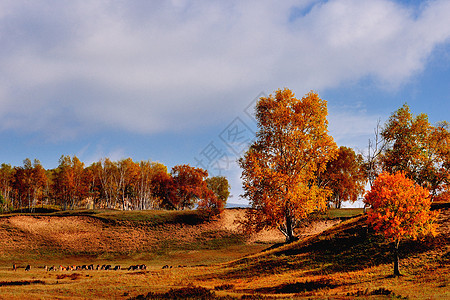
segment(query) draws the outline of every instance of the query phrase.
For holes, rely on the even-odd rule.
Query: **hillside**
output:
[[[323,220],[303,230],[302,239],[286,246],[279,243],[284,239],[275,230],[248,238],[239,234],[235,220],[243,215],[244,210],[227,209],[220,219],[210,220],[194,211],[176,212],[155,211],[151,212],[83,211],[42,214],[14,214],[0,217],[0,293],[9,299],[92,298],[110,298],[125,299],[138,296],[142,298],[180,298],[180,294],[206,298],[227,296],[229,300],[243,297],[322,298],[333,297],[346,299],[361,296],[377,299],[384,296],[388,299],[398,297],[444,299],[450,297],[450,220],[450,209],[444,206],[439,216],[439,235],[434,239],[404,242],[401,246],[401,278],[391,278],[392,268],[390,246],[366,226],[364,216],[334,218],[342,215],[343,211],[332,211],[333,218]],[[127,266],[143,262],[149,267],[144,271],[69,271],[44,272],[43,265],[106,263]],[[21,268],[15,273],[10,267],[14,261]],[[29,263],[33,266],[31,272],[24,272],[23,267]],[[357,212],[344,211],[346,217]]]
[[[391,245],[367,227],[365,216],[359,216],[341,223],[317,235],[313,235],[297,242],[241,259],[224,266],[210,274],[200,278],[204,281],[210,281],[212,286],[221,281],[226,281],[232,291],[243,293],[255,293],[276,296],[296,297],[351,296],[380,296],[417,299],[450,299],[450,209],[445,205],[441,210],[438,220],[438,237],[417,241],[405,241],[401,243],[401,271],[404,276],[395,279],[391,275],[393,271]]]
[[[111,211],[72,211],[48,213],[22,214],[3,215],[0,219],[0,259],[4,262],[16,262],[46,259],[52,261],[69,259],[73,257],[95,260],[106,260],[110,259],[121,260],[132,259],[136,257],[147,260],[166,258],[172,259],[173,254],[183,252],[183,257],[193,252],[191,264],[199,263],[198,255],[194,251],[222,250],[235,247],[236,253],[229,251],[222,256],[216,253],[213,262],[219,262],[237,258],[247,253],[253,253],[267,247],[272,243],[282,242],[284,238],[277,230],[266,231],[251,237],[243,236],[240,232],[236,220],[243,217],[245,209],[226,209],[220,218],[211,220],[197,211],[141,211],[133,212]],[[329,221],[327,225],[317,224],[309,230],[309,233],[316,233],[338,222]]]

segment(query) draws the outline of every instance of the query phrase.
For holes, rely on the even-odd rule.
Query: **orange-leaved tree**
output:
[[[190,208],[206,194],[208,190],[207,185],[205,180],[208,176],[208,172],[200,168],[192,167],[188,165],[178,165],[173,167],[171,173],[173,180],[172,185],[171,202],[174,208],[179,209]]]
[[[215,176],[206,179],[207,187],[208,189],[202,199],[199,203],[199,208],[207,210],[212,214],[218,214],[224,210],[226,203],[230,193],[230,186],[228,181],[226,177],[222,176]]]
[[[394,275],[400,275],[399,268],[399,259],[398,250],[401,239],[415,239],[429,234],[436,235],[436,228],[435,221],[437,212],[430,211],[431,199],[429,191],[408,178],[401,172],[391,174],[387,172],[383,172],[378,177],[373,184],[372,189],[365,195],[365,203],[372,207],[368,212],[368,223],[378,232],[385,236],[385,238],[392,242],[394,246]]]
[[[327,162],[336,156],[337,148],[333,139],[328,133],[327,108],[326,101],[320,99],[316,93],[310,92],[301,99],[297,99],[290,89],[276,90],[275,95],[260,98],[256,105],[256,117],[258,124],[258,130],[256,139],[245,154],[239,161],[242,171],[244,195],[250,202],[252,209],[248,210],[243,225],[248,232],[253,232],[272,227],[278,228],[286,237],[286,242],[290,242],[296,239],[294,229],[299,225],[299,221],[307,217],[310,213],[325,208],[330,192],[328,188],[319,186],[318,177],[325,169]]]
[[[341,208],[342,201],[350,201],[355,202],[364,191],[364,186],[366,182],[366,173],[364,169],[365,165],[364,164],[362,155],[355,153],[353,149],[341,145],[338,152],[338,155],[335,159],[328,161],[326,170],[320,178],[321,184],[331,189],[332,193],[329,200],[329,205],[333,204],[337,208]]]

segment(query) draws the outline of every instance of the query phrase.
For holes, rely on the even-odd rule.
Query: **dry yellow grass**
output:
[[[320,223],[308,234],[315,233],[298,242],[266,251],[261,251],[280,239],[279,235],[267,233],[249,240],[240,240],[234,220],[243,212],[239,210],[229,210],[221,220],[195,225],[172,224],[165,226],[139,226],[125,222],[109,223],[85,216],[45,217],[16,216],[12,218],[0,218],[0,254],[3,258],[0,264],[0,298],[9,299],[126,299],[151,292],[164,293],[169,290],[190,286],[201,286],[213,291],[216,296],[227,296],[239,298],[245,295],[261,295],[279,298],[295,298],[302,297],[320,299],[326,298],[351,299],[359,295],[369,299],[408,297],[412,299],[450,299],[449,244],[449,209],[442,211],[440,217],[440,236],[433,242],[405,243],[401,265],[402,277],[391,278],[392,267],[386,245],[376,246],[377,238],[370,234],[363,236],[367,230],[358,219],[348,220],[332,228],[333,223]],[[85,264],[89,263],[127,266],[139,263],[146,263],[149,269],[140,271],[66,271],[46,272],[43,268],[44,264]],[[11,270],[11,263],[17,258],[21,268],[17,271]],[[25,273],[24,269],[29,260],[33,265],[31,271]],[[77,252],[70,247],[84,247],[82,252]],[[29,281],[30,285],[11,285]],[[161,242],[165,242],[165,249],[159,248]],[[390,295],[372,295],[389,292]],[[173,268],[162,269],[165,264]],[[317,233],[327,228],[321,235]],[[19,247],[25,247],[23,251],[19,251]],[[46,246],[41,242],[52,243]],[[127,252],[122,249],[133,249]]]

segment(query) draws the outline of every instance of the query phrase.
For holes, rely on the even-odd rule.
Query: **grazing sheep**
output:
[[[139,266],[139,269],[142,270],[146,270],[147,268],[148,267],[144,264],[143,264]]]
[[[25,269],[25,271],[30,271],[31,267],[30,265],[27,265]]]
[[[115,270],[116,271],[121,269],[120,265],[116,265],[113,270]]]
[[[106,265],[105,270],[111,270],[111,268],[112,270],[111,265]]]
[[[13,264],[12,269],[14,271],[18,270],[17,269],[17,265],[15,264]]]
[[[92,264],[90,265],[88,265],[88,270],[94,270],[94,265]]]
[[[56,271],[55,267],[53,266],[52,266],[48,268],[48,271]]]
[[[100,265],[97,265],[96,268],[96,270],[100,270]]]
[[[105,270],[106,269],[106,265],[102,265],[101,268],[101,270]]]

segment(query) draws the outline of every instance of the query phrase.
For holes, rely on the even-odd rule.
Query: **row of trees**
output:
[[[106,158],[94,163],[87,167],[75,156],[61,156],[58,168],[46,170],[38,160],[25,159],[22,167],[12,167],[8,164],[2,164],[0,170],[0,205],[2,210],[15,209],[26,207],[32,209],[40,205],[60,205],[63,209],[81,207],[131,209],[180,209],[191,208],[197,205],[202,208],[218,211],[224,208],[227,199],[229,195],[229,185],[226,177],[216,177],[208,178],[208,172],[200,168],[192,167],[188,165],[176,165],[169,173],[166,166],[158,162],[146,161],[134,162],[130,157],[116,162]]]

